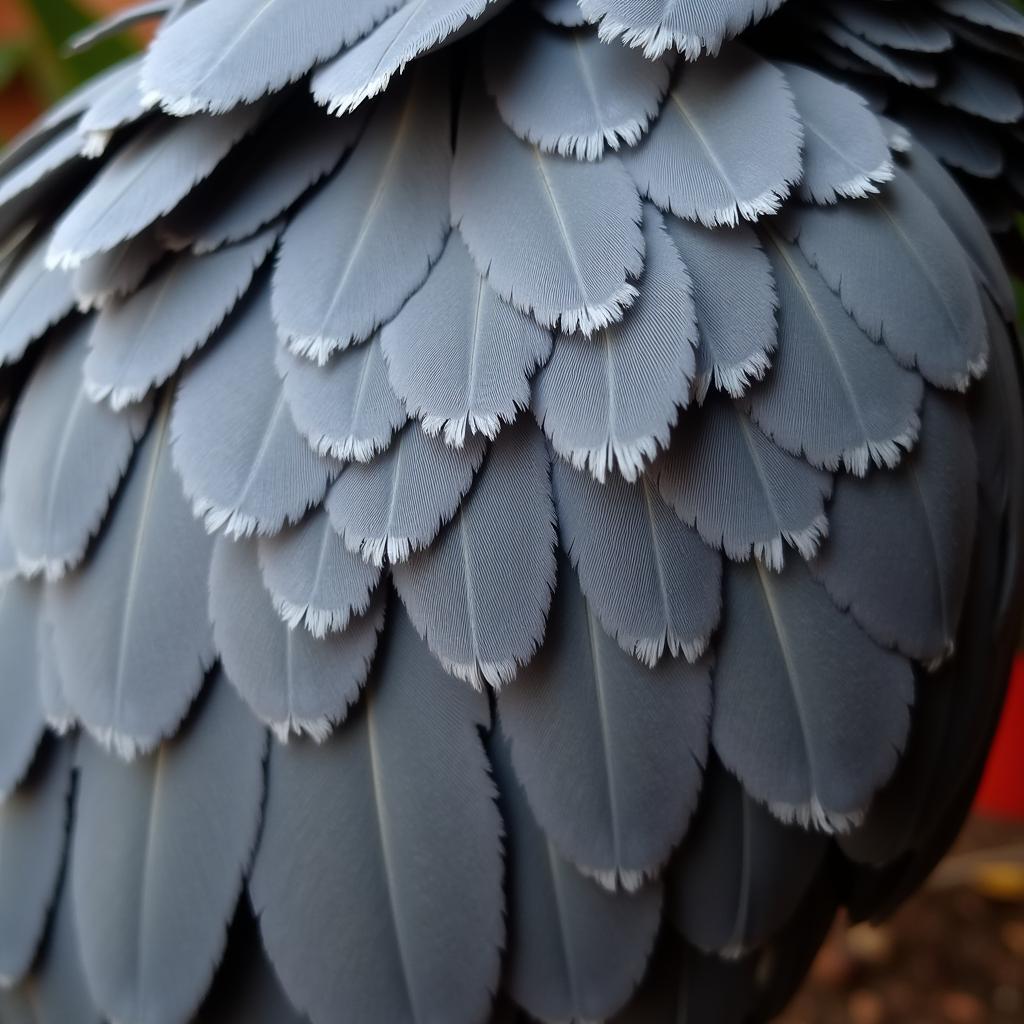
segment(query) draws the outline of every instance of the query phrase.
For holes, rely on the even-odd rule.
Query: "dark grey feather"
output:
[[[512,997],[533,1017],[543,1021],[605,1020],[628,1000],[643,976],[659,931],[663,893],[659,882],[651,882],[636,893],[610,892],[584,876],[559,853],[535,821],[525,794],[516,777],[507,741],[495,730],[489,744],[505,825],[509,931],[504,985]]]
[[[685,219],[696,220],[710,227],[729,225],[775,213],[801,177],[803,131],[786,78],[778,68],[737,44],[729,44],[716,59],[700,61],[681,70],[658,119],[642,143],[623,157],[642,193],[663,209]]]
[[[258,554],[264,584],[270,594],[277,612],[291,629],[301,624],[316,637],[346,629],[353,615],[362,615],[369,607],[372,593],[381,577],[380,569],[347,550],[340,534],[334,529],[326,508],[321,506],[298,524],[272,537],[259,538]]]
[[[290,1001],[316,1021],[332,1021],[342,1006],[350,1024],[390,1022],[469,1024],[486,1019],[497,982],[503,937],[500,820],[478,730],[488,724],[487,699],[443,674],[399,607],[394,607],[373,681],[350,720],[319,749],[304,741],[272,748],[264,831],[249,887],[268,953]]]
[[[209,611],[215,642],[225,673],[257,717],[271,727],[280,742],[286,742],[292,734],[309,734],[320,743],[329,736],[335,724],[344,720],[369,673],[383,623],[383,604],[380,600],[364,615],[351,621],[343,632],[334,632],[319,640],[305,630],[291,630],[280,618],[262,580],[255,541],[248,540],[232,541],[220,536],[215,545],[209,580]]]
[[[204,671],[214,659],[205,611],[205,592],[212,542],[191,514],[172,466],[170,448],[170,399],[167,395],[136,459],[110,520],[91,557],[81,568],[50,587],[48,607],[63,694],[76,715],[100,742],[127,757],[153,749],[161,738],[173,735],[202,683]]]
[[[547,449],[542,436],[527,417],[498,435],[473,490],[453,520],[432,547],[393,567],[394,582],[415,626],[448,671],[480,688],[486,682],[496,687],[511,680],[521,666],[529,661],[542,641],[555,578],[555,531]]]
[[[551,334],[499,296],[477,271],[459,234],[454,231],[426,283],[381,332],[381,342],[388,365],[389,379],[411,414],[419,418],[428,434],[442,434],[446,444],[462,447],[470,435],[481,434],[493,439],[504,424],[511,423],[530,402],[530,378],[537,366],[547,361],[551,350]]]
[[[603,484],[556,459],[553,468],[553,484],[562,542],[579,574],[582,590],[605,630],[627,651],[651,667],[666,653],[693,661],[703,654],[718,623],[721,604],[721,558],[692,529],[679,519],[658,493],[656,482],[647,474],[631,485],[615,475]]]
[[[463,448],[456,449],[429,435],[415,421],[408,424],[387,452],[368,463],[350,465],[331,488],[326,503],[334,529],[341,535],[347,548],[372,565],[394,564],[407,561],[414,552],[429,547],[445,524],[455,515],[472,484],[485,454],[485,441],[473,436]]]
[[[959,53],[948,65],[942,84],[936,95],[938,101],[970,115],[999,124],[1017,124],[1024,116],[1024,100],[1013,78],[988,62],[973,59]]]
[[[920,12],[908,7],[873,3],[868,0],[834,0],[826,5],[829,12],[854,33],[879,46],[925,53],[942,53],[954,48],[953,33],[925,10]]]
[[[872,72],[879,72],[903,85],[922,90],[932,89],[938,84],[939,76],[936,63],[930,55],[877,46],[861,36],[853,33],[837,21],[827,16],[816,20],[815,25],[825,38],[837,47],[852,54]]]
[[[1024,15],[1002,0],[936,0],[936,5],[945,12],[979,26],[992,29],[1001,33],[1024,38]]]
[[[661,214],[649,204],[644,210],[643,225],[646,258],[639,296],[620,322],[609,325],[591,337],[565,333],[557,335],[551,357],[535,381],[533,406],[535,415],[558,454],[578,468],[585,468],[600,482],[616,470],[632,482],[667,444],[680,409],[688,406],[696,362],[697,329],[690,277],[666,230]]]
[[[848,615],[840,612],[799,561],[790,561],[783,572],[774,575],[756,563],[730,566],[725,577],[725,626],[718,647],[712,741],[725,766],[739,777],[747,791],[781,819],[829,831],[845,831],[862,817],[873,795],[892,775],[908,734],[914,681],[910,662],[876,646]]]
[[[431,264],[440,255],[450,224],[448,195],[451,160],[449,85],[445,75],[432,71],[418,74],[409,86],[387,96],[372,113],[366,130],[346,163],[300,211],[284,234],[273,282],[273,311],[280,336],[294,352],[325,362],[330,353],[366,339],[383,323],[391,319],[425,280]]]
[[[575,28],[586,24],[586,20],[576,0],[534,0],[533,7],[545,20],[552,24],[568,28]]]
[[[4,520],[22,572],[29,574],[44,573],[50,579],[58,578],[81,561],[91,537],[98,531],[151,413],[149,404],[144,402],[122,416],[91,403],[85,393],[81,372],[89,326],[88,321],[80,321],[51,342],[20,397],[10,430],[0,486],[4,494]]]
[[[334,468],[308,445],[292,421],[274,362],[277,340],[271,316],[269,282],[262,275],[222,329],[218,341],[185,371],[177,391],[172,424],[174,462],[196,515],[202,517],[209,531],[222,530],[232,537],[273,534],[289,522],[295,522],[322,500]]]
[[[285,398],[295,425],[308,442],[320,455],[346,461],[367,462],[389,446],[393,434],[409,419],[402,402],[391,388],[379,338],[376,334],[371,340],[333,355],[326,365],[320,366],[279,346],[275,354],[276,369],[282,378]]]
[[[831,477],[781,450],[753,425],[735,401],[713,397],[698,413],[690,412],[679,429],[677,439],[653,470],[662,495],[684,522],[694,527],[705,541],[735,560],[747,560],[751,554],[773,570],[783,567],[785,544],[796,548],[803,558],[811,558],[829,529],[824,505],[832,490]]]
[[[143,288],[123,301],[108,303],[98,316],[89,339],[90,351],[83,368],[86,392],[93,401],[108,401],[115,411],[142,399],[149,391],[168,380],[182,362],[202,347],[239,301],[276,241],[277,233],[271,230],[239,245],[204,256],[181,255],[173,260]]]
[[[267,735],[217,673],[195,717],[178,737],[141,762],[126,765],[84,740],[79,751],[79,790],[70,864],[75,916],[85,975],[96,1004],[110,1019],[148,1024],[165,1024],[188,1019],[201,1002],[224,950],[226,934],[257,839],[264,788],[263,771]]]
[[[943,110],[938,116],[934,108],[907,102],[893,108],[893,116],[911,132],[914,139],[949,167],[975,177],[990,180],[998,178],[1007,171],[1007,157],[1003,146],[994,132],[982,123],[952,110]]]
[[[569,568],[563,566],[546,640],[537,656],[497,698],[501,725],[511,744],[512,763],[539,824],[560,854],[606,887],[634,890],[658,873],[685,832],[697,803],[707,751],[712,699],[709,669],[667,657],[653,670],[640,665],[604,633]]]
[[[13,167],[0,181],[0,211],[7,212],[7,208],[12,208],[15,200],[25,201],[59,177],[59,172],[80,160],[84,139],[73,126],[63,130],[53,138],[48,140],[27,158]]]
[[[451,212],[478,269],[501,296],[545,326],[588,334],[620,319],[638,294],[630,279],[638,277],[643,269],[644,240],[640,230],[641,207],[636,188],[615,156],[593,163],[562,160],[521,141],[505,126],[480,86],[463,97],[452,176]],[[545,261],[535,259],[538,251],[546,253]]]

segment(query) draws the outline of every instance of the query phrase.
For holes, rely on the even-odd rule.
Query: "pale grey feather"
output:
[[[98,315],[89,339],[90,350],[83,367],[86,392],[93,401],[107,401],[115,411],[140,400],[152,389],[167,381],[184,361],[203,346],[250,286],[255,273],[272,249],[278,235],[272,229],[244,243],[203,256],[179,255],[140,290],[122,301],[109,302]]]
[[[143,2],[132,3],[101,18],[92,24],[70,36],[64,45],[70,52],[75,53],[86,51],[100,42],[125,32],[129,29],[156,19],[161,19],[176,6],[175,0],[143,0]]]
[[[886,137],[878,120],[858,94],[809,69],[792,64],[780,64],[794,97],[797,111],[804,127],[803,176],[799,189],[801,200],[817,204],[832,204],[844,198],[859,198],[878,192],[878,186],[893,179],[893,163]]]
[[[737,957],[764,944],[775,935],[795,912],[805,892],[809,889],[828,850],[827,838],[793,825],[783,825],[743,790],[743,786],[714,758],[707,768],[701,805],[682,847],[672,863],[669,878],[669,916],[675,928],[688,942],[705,951]]]
[[[782,819],[826,831],[844,831],[859,820],[873,796],[894,771],[908,734],[914,685],[913,671],[908,660],[876,646],[848,615],[840,612],[798,559],[775,575],[758,564],[729,566],[725,580],[725,617],[728,624],[718,644],[712,741],[725,766],[739,777],[747,791]]]
[[[440,438],[429,436],[416,421],[408,424],[387,452],[368,463],[350,465],[331,488],[326,503],[334,529],[342,536],[346,547],[364,560],[377,566],[407,561],[414,552],[429,547],[445,524],[455,515],[472,484],[485,452],[485,441],[473,436],[463,448],[457,449],[444,444]]]
[[[968,257],[936,208],[905,173],[900,170],[880,195],[854,203],[844,203],[828,209],[807,207],[793,218],[800,248],[842,300],[845,307],[872,340],[882,340],[901,364],[914,367],[935,386],[962,389],[986,367],[986,333],[983,310]]]
[[[744,561],[752,555],[773,570],[783,567],[785,544],[793,547],[805,558],[811,558],[829,529],[824,506],[833,486],[830,476],[781,450],[753,425],[736,402],[718,397],[710,399],[699,413],[690,413],[680,428],[677,439],[654,469],[662,495],[684,522],[694,527],[710,546],[723,550],[730,559]]]
[[[49,271],[45,265],[45,256],[49,238],[44,231],[36,239],[25,243],[24,251],[18,253],[12,270],[4,276],[0,297],[0,365],[18,362],[31,343],[39,338],[52,326],[64,318],[75,307],[75,297],[68,274],[62,271]]]
[[[42,750],[29,776],[15,792],[0,804],[0,922],[0,981],[6,989],[25,976],[30,969],[43,935],[50,907],[55,896],[64,856],[69,800],[72,782],[73,744],[69,739],[49,742]]]
[[[49,578],[58,578],[83,559],[90,538],[97,533],[150,415],[149,403],[143,403],[121,416],[91,403],[85,393],[81,374],[89,323],[83,320],[51,342],[20,397],[10,430],[0,486],[3,492],[5,521],[21,572],[31,575],[42,572]]]
[[[277,341],[270,309],[269,282],[262,275],[222,330],[216,343],[185,371],[177,391],[172,425],[174,462],[196,515],[202,517],[209,532],[223,529],[232,537],[275,533],[287,523],[297,521],[323,498],[334,467],[310,448],[293,423],[274,364]]]
[[[18,576],[18,570],[16,554],[7,529],[3,508],[3,502],[0,500],[0,585],[6,584]],[[0,469],[0,475],[2,475],[2,469]]]
[[[480,86],[463,96],[452,177],[451,211],[478,269],[501,296],[545,326],[590,333],[620,319],[638,294],[633,281],[643,270],[644,239],[640,229],[642,213],[637,191],[618,159],[611,156],[593,164],[564,160],[522,142],[505,126]],[[547,254],[544,262],[536,259],[538,251]]]
[[[325,366],[320,366],[279,346],[275,355],[276,368],[283,381],[284,394],[295,426],[319,454],[340,460],[366,462],[388,447],[394,433],[407,421],[407,414],[401,401],[391,388],[379,336],[375,335],[371,340],[333,355]]]
[[[369,673],[383,623],[383,602],[379,601],[364,615],[351,621],[343,632],[334,632],[319,640],[305,630],[291,630],[280,618],[262,581],[256,542],[249,540],[231,541],[221,536],[216,541],[209,579],[209,612],[213,627],[214,639],[225,673],[257,717],[271,727],[280,742],[305,732],[321,743],[347,715]]]
[[[339,6],[331,0],[267,0],[255,8],[249,0],[211,0],[190,9],[159,33],[146,54],[140,89],[147,105],[158,105],[174,116],[186,116],[200,111],[221,112],[279,90],[306,74],[312,67],[356,42],[400,5],[401,0],[359,0]]]
[[[77,722],[77,718],[66,697],[57,659],[51,608],[54,588],[50,587],[44,590],[43,605],[38,618],[36,640],[40,654],[37,683],[39,701],[47,726],[58,735],[66,735]]]
[[[955,180],[924,145],[913,150],[906,165],[907,171],[917,185],[932,201],[971,259],[977,275],[997,303],[1004,318],[1010,320],[1014,318],[1016,306],[1013,288],[1003,260],[990,235],[974,206]]]
[[[669,215],[665,219],[669,234],[691,277],[699,341],[696,359],[695,394],[702,403],[711,385],[736,397],[746,392],[752,382],[761,379],[769,368],[776,345],[776,294],[770,265],[752,229],[742,223],[729,231],[711,230]]]
[[[62,216],[53,233],[47,258],[50,265],[72,268],[138,234],[162,215],[170,211],[195,185],[210,174],[235,144],[257,124],[264,108],[259,104],[219,117],[195,117],[169,125],[159,122],[147,127],[114,156]]]
[[[621,650],[599,625],[593,604],[586,601],[570,569],[563,565],[546,640],[538,654],[513,683],[498,693],[500,725],[511,744],[512,763],[539,824],[561,855],[607,887],[634,890],[658,874],[686,830],[697,803],[708,746],[712,700],[709,669],[665,657],[655,669],[643,667]]]
[[[547,361],[551,350],[551,334],[499,296],[477,271],[458,232],[452,232],[441,257],[425,283],[380,334],[390,381],[411,415],[418,417],[428,433],[442,435],[446,444],[462,447],[474,433],[494,439],[503,424],[511,423],[530,402],[530,378],[537,366]]]
[[[169,1024],[190,1018],[208,988],[227,939],[226,934],[257,839],[264,788],[263,771],[267,735],[218,674],[214,675],[196,714],[177,739],[143,761],[127,766],[86,740],[79,749],[79,789],[70,865],[76,923],[87,984],[100,1009],[111,1019],[146,1024]]]
[[[42,589],[42,584],[13,580],[0,586],[0,714],[0,802],[7,798],[27,773],[43,733],[45,725],[39,693],[39,686],[43,654],[39,644]]]
[[[558,334],[551,357],[535,382],[533,404],[535,415],[559,455],[603,482],[616,468],[629,481],[635,480],[660,449],[666,448],[680,408],[688,405],[696,364],[697,326],[690,276],[666,230],[661,214],[648,204],[643,219],[646,258],[639,296],[619,323],[612,324],[590,338],[577,334]]]
[[[306,99],[302,104],[286,103],[231,154],[214,175],[192,192],[158,227],[162,235],[175,243],[190,246],[194,252],[203,253],[252,236],[296,203],[305,193],[337,166],[346,152],[354,145],[365,121],[362,117],[332,118]]]
[[[677,50],[689,60],[695,61],[705,52],[712,56],[717,55],[724,42],[776,10],[784,0],[725,0],[715,3],[693,3],[688,0],[656,0],[650,3],[639,0],[579,0],[580,7],[588,21],[596,22],[601,39],[607,43],[619,39],[628,46],[642,48],[647,59],[653,59],[669,49]]]
[[[448,194],[451,159],[449,84],[446,75],[430,70],[417,75],[408,87],[388,95],[372,113],[368,126],[347,162],[303,207],[284,234],[273,282],[273,309],[280,336],[293,351],[324,362],[332,351],[366,339],[383,323],[392,318],[425,279],[433,261],[440,255],[450,224]]]
[[[519,137],[546,152],[590,160],[600,159],[606,150],[636,145],[656,115],[669,84],[670,66],[667,59],[647,60],[639,53],[626,47],[605,45],[592,30],[572,33],[542,24],[535,18],[523,18],[491,30],[483,51],[484,81],[504,121]]]
[[[438,47],[464,27],[501,8],[508,0],[409,0],[365,39],[316,72],[312,78],[312,93],[316,102],[327,107],[331,114],[345,113],[386,90],[393,77],[401,75],[416,58]]]
[[[126,297],[135,291],[156,263],[166,254],[155,232],[147,231],[85,261],[74,270],[71,276],[71,286],[80,310],[87,311],[94,308],[102,308],[113,299]]]
[[[335,1020],[340,1006],[351,1024],[390,1022],[468,1024],[487,1019],[498,977],[503,943],[501,824],[478,730],[488,724],[487,699],[442,674],[399,607],[394,608],[373,681],[350,720],[319,749],[305,741],[272,748],[264,829],[249,888],[268,954],[291,1002],[316,1022]]]
[[[497,730],[490,736],[489,749],[500,794],[505,830],[509,930],[504,985],[515,1001],[534,1017],[543,1021],[604,1020],[625,1004],[642,979],[659,931],[663,895],[661,885],[654,881],[635,893],[611,892],[584,876],[557,851],[536,821],[512,765],[513,756],[506,741]]]
[[[205,592],[212,542],[192,515],[171,464],[170,439],[170,396],[166,395],[92,557],[79,569],[52,586],[49,603],[58,668],[66,700],[89,731],[103,744],[128,757],[151,750],[164,737],[173,735],[202,683],[204,672],[214,658],[205,610]]]
[[[803,131],[786,78],[778,68],[738,44],[730,44],[718,57],[681,68],[658,119],[640,145],[624,154],[624,161],[642,193],[667,212],[711,226],[730,225],[775,213],[802,176],[801,150]]]
[[[862,477],[871,465],[891,469],[916,442],[924,384],[918,375],[898,365],[888,351],[868,338],[798,248],[773,233],[767,233],[767,247],[779,295],[779,346],[767,378],[751,390],[748,400],[751,419],[779,446],[821,468],[835,470],[841,468]]]
[[[601,484],[557,459],[553,465],[553,483],[561,539],[578,573],[582,590],[603,626],[624,650],[652,666],[666,653],[693,661],[703,654],[718,623],[721,604],[721,558],[663,502],[654,480],[645,474],[633,485],[616,476]]]
[[[920,446],[898,471],[860,482],[844,477],[838,480],[830,509],[831,537],[811,568],[834,598],[876,641],[931,664],[950,656],[954,648],[970,570],[977,504],[977,463],[967,418],[961,400],[932,392],[925,401]]]
[[[104,155],[115,133],[121,129],[140,120],[146,112],[141,100],[139,88],[139,76],[142,62],[141,58],[134,58],[109,84],[84,113],[77,127],[83,138],[82,154],[93,159]]]
[[[555,580],[555,515],[551,496],[548,453],[542,435],[525,416],[501,433],[494,443],[475,486],[455,517],[433,546],[392,567],[395,584],[415,626],[448,672],[481,688],[485,683],[498,687],[514,678],[520,667],[529,661],[542,641]]]
[[[300,523],[271,538],[259,538],[258,552],[263,581],[279,615],[292,628],[302,625],[316,637],[346,629],[353,615],[362,615],[369,607],[372,593],[381,577],[380,569],[347,550],[342,538],[334,528],[327,510],[321,506]]]
[[[953,107],[966,113],[999,124],[1017,124],[1024,115],[1024,100],[1013,78],[997,66],[958,53],[948,64],[942,83],[936,94],[938,102]]]

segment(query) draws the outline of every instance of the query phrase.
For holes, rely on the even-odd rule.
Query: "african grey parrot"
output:
[[[82,45],[142,18],[162,19],[150,46],[60,103],[0,160],[0,406],[5,411],[0,489],[0,1023],[507,1024],[523,1021],[724,1024],[770,1020],[798,984],[840,905],[858,919],[885,914],[919,884],[954,837],[969,805],[1000,707],[1019,617],[1024,505],[1024,437],[1012,291],[996,241],[1022,198],[1024,16],[997,0],[160,0],[114,17]]]

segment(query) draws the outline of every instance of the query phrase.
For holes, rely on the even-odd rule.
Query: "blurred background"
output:
[[[877,926],[861,925],[850,929],[838,921],[831,940],[817,960],[807,986],[782,1019],[782,1024],[1024,1024],[1024,656],[1020,657],[1003,721],[973,816],[958,843],[923,891],[891,920]],[[65,51],[64,41],[92,21],[133,0],[0,0],[0,148],[62,94],[114,61],[144,45],[149,30],[141,27],[70,58]],[[1017,284],[1024,311],[1024,288]]]

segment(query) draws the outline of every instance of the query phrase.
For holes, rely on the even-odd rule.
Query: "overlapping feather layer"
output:
[[[950,840],[968,804],[998,711],[1016,623],[1024,470],[1012,292],[992,237],[1019,193],[1021,17],[997,0],[885,3],[866,0],[536,0],[268,0],[208,0],[168,14],[150,48],[49,113],[0,164],[0,415],[5,416],[0,499],[0,1017],[51,1022],[313,1021],[479,1024],[486,1021],[736,1022],[768,1019],[799,980],[839,904],[863,916],[887,910],[915,886]],[[996,181],[980,216],[955,179]],[[168,11],[158,1],[99,31]]]

